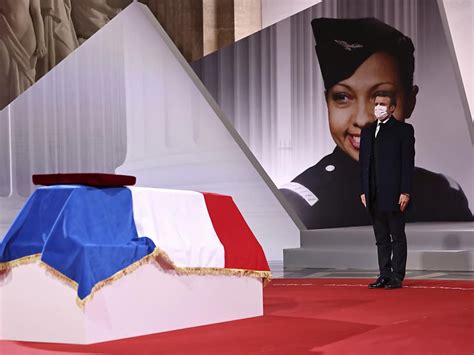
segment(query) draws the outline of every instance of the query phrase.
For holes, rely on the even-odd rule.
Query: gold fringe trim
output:
[[[187,275],[191,274],[196,275],[225,275],[243,277],[248,277],[263,278],[265,287],[271,280],[272,275],[270,271],[245,270],[245,269],[217,268],[195,267],[177,267],[170,258],[165,251],[161,250],[157,247],[153,253],[157,255],[156,256],[158,262],[164,269],[173,270],[180,275]]]
[[[179,275],[188,275],[192,274],[197,275],[227,275],[243,277],[244,276],[249,277],[262,278],[265,287],[270,282],[271,278],[271,271],[259,271],[235,269],[186,267],[184,268],[176,266],[166,252],[157,247],[156,247],[154,251],[141,259],[116,273],[110,277],[97,283],[92,289],[89,295],[83,299],[77,298],[76,302],[82,309],[86,303],[92,300],[96,292],[105,286],[110,284],[119,279],[133,272],[143,265],[152,262],[157,262],[165,272],[168,271],[174,271]]]
[[[85,304],[93,299],[93,297],[97,291],[104,287],[125,276],[137,270],[141,266],[150,262],[153,261],[156,256],[156,248],[154,251],[146,256],[125,268],[119,271],[110,277],[101,281],[94,285],[89,295],[82,299],[77,296],[76,302],[80,308],[84,308]]]
[[[180,275],[225,275],[243,277],[251,277],[263,279],[264,287],[271,281],[271,271],[260,271],[239,269],[188,267],[177,267],[169,257],[166,252],[156,247],[154,251],[146,256],[125,268],[119,271],[110,277],[95,284],[89,295],[82,299],[78,297],[75,299],[78,306],[83,309],[86,304],[93,299],[95,293],[105,286],[110,284],[119,279],[133,272],[143,265],[152,262],[157,262],[165,272],[173,271]],[[41,260],[40,266],[52,275],[71,287],[77,292],[78,286],[77,282],[73,280],[47,264]],[[30,256],[15,260],[4,264],[12,264],[16,266],[30,262],[36,261],[40,259],[41,254],[37,254]],[[0,263],[0,271],[2,265]]]
[[[34,254],[10,261],[2,263],[0,263],[0,271],[5,270],[7,270],[18,266],[36,262],[40,259],[41,255],[40,253],[38,254]]]
[[[77,292],[78,286],[77,282],[71,279],[67,276],[62,273],[61,272],[42,261],[40,261],[39,265],[48,273],[50,274],[65,284],[71,287]]]
[[[223,275],[243,277],[248,277],[261,278],[270,281],[271,277],[271,271],[259,271],[239,269],[219,268],[210,268],[188,267],[182,268],[175,268],[177,274],[183,275],[187,275],[191,274],[196,275]]]

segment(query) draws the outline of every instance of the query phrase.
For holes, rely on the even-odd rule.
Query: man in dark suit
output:
[[[379,92],[375,94],[374,111],[376,121],[362,129],[360,147],[361,202],[369,211],[373,226],[376,241],[380,274],[374,283],[369,284],[369,288],[379,288],[384,287],[388,289],[400,288],[405,275],[407,252],[407,243],[405,231],[405,211],[410,201],[414,172],[415,140],[413,127],[409,124],[397,120],[392,116],[397,104],[395,95],[389,92]]]

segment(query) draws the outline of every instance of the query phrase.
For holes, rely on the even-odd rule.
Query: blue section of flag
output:
[[[7,262],[26,256],[41,253],[41,260],[78,284],[78,295],[81,300],[88,296],[96,283],[108,278],[149,254],[155,249],[155,245],[151,239],[138,236],[133,216],[132,196],[130,190],[122,187],[112,188],[97,188],[85,186],[60,186],[44,187],[37,189],[29,199],[14,222],[0,245],[0,262]]]

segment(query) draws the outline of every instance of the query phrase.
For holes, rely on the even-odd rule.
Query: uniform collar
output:
[[[334,161],[341,165],[348,167],[346,166],[357,165],[358,167],[358,162],[351,157],[346,153],[339,148],[340,147],[336,145],[335,150],[334,148],[333,155]]]

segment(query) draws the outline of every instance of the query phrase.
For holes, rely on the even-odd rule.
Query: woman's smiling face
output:
[[[409,117],[412,109],[408,103],[408,99],[402,84],[396,60],[389,54],[382,52],[377,52],[372,55],[356,70],[352,76],[338,83],[329,89],[326,94],[330,131],[335,142],[343,151],[355,160],[359,160],[359,150],[361,129],[375,120],[374,111],[374,105],[375,93],[379,91],[386,91],[394,94],[397,99],[397,105],[393,116],[399,120],[403,120]]]

